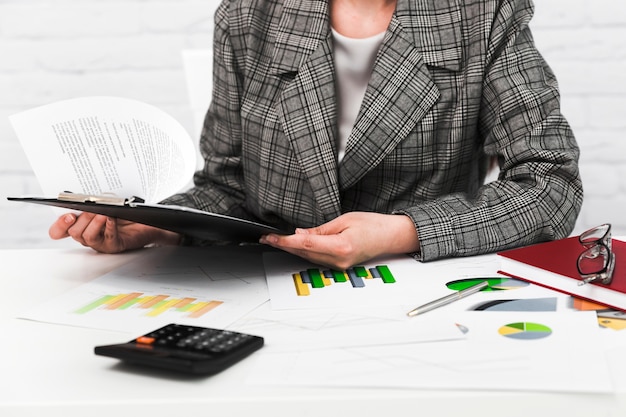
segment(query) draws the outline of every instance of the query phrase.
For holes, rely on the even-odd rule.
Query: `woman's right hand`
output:
[[[116,253],[143,247],[149,244],[170,245],[178,245],[181,239],[180,234],[133,222],[90,213],[84,213],[78,214],[69,213],[61,216],[49,227],[49,236],[55,240],[70,237],[84,246],[90,247],[99,252],[106,253]]]

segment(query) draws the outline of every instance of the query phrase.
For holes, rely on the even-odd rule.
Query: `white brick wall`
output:
[[[189,100],[181,55],[182,50],[211,47],[212,15],[219,0],[0,0],[0,248],[72,246],[72,242],[53,242],[47,238],[47,228],[55,216],[45,208],[6,202],[5,196],[40,193],[39,188],[7,119],[10,114],[50,102],[82,95],[120,95],[149,102],[171,113],[191,132],[196,132]],[[563,110],[574,128],[582,151],[581,168],[585,189],[585,202],[575,233],[601,222],[613,222],[616,234],[626,235],[626,218],[620,212],[626,206],[626,143],[621,136],[626,127],[626,3],[620,0],[536,0],[536,14],[532,24],[537,44],[557,75],[562,91]]]
[[[626,218],[622,212],[626,207],[626,143],[623,139],[626,123],[626,2],[619,0],[535,0],[536,10],[533,26],[536,42],[558,77],[561,89],[563,111],[573,127],[581,149],[580,167],[585,191],[585,200],[575,233],[602,222],[612,222],[615,235],[626,235]]]
[[[47,229],[56,216],[50,209],[5,201],[7,196],[42,193],[6,117],[22,110],[62,99],[87,95],[115,95],[138,99],[155,105],[174,115],[191,133],[197,131],[189,103],[181,53],[185,49],[210,48],[213,25],[213,14],[219,0],[0,0],[0,248],[73,246],[72,242],[54,242],[47,237]]]

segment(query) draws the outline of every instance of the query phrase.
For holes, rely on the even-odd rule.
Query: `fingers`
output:
[[[75,223],[77,216],[71,213],[60,216],[49,228],[49,235],[52,239],[56,240],[65,238],[69,237],[68,229]]]
[[[350,251],[348,243],[336,235],[331,236],[327,235],[312,234],[307,231],[297,231],[292,235],[268,235],[266,238],[271,245],[285,249],[300,250],[304,252],[319,253],[331,253],[337,256],[347,255]]]
[[[408,253],[419,250],[419,241],[413,221],[407,216],[401,215],[386,215],[374,213],[353,212],[345,214],[317,227],[306,229],[297,229],[294,234],[286,236],[271,234],[263,237],[260,242],[288,252],[316,263],[336,268],[343,269],[383,254],[391,254]]]
[[[79,215],[69,213],[58,218],[49,229],[49,234],[52,239],[60,239],[70,237],[82,245],[91,247],[99,251],[109,251],[116,243],[118,239],[117,224],[115,220],[106,216],[89,213],[82,213]]]
[[[107,217],[105,223],[104,231],[102,236],[105,241],[108,240],[110,241],[117,240],[118,236],[118,230],[117,219],[109,217]]]
[[[297,228],[293,235],[286,235],[270,234],[262,238],[260,242],[279,248],[293,252],[296,251],[301,255],[305,252],[324,254],[330,254],[341,257],[348,256],[352,251],[352,247],[346,239],[342,238],[341,234],[349,228],[349,223],[345,220],[351,215],[343,215],[319,226],[311,228]]]
[[[319,226],[305,229],[296,229],[295,233],[298,234],[326,235],[331,235],[338,234],[346,230],[349,226],[349,220],[355,215],[352,213],[348,213],[333,219],[330,221]]]
[[[81,241],[84,245],[99,249],[105,240],[105,233],[104,233],[108,219],[106,216],[96,215],[91,220],[87,219],[84,225],[81,221],[84,216],[80,216],[75,226],[70,229],[70,234],[74,239],[79,240],[78,236],[73,236],[74,230],[78,226],[83,227],[80,236]],[[75,233],[80,233],[77,229]]]
[[[354,263],[362,261],[359,257],[349,240],[344,238],[340,235],[322,235],[310,233],[310,230],[297,230],[295,234],[287,236],[277,235],[268,235],[263,237],[260,242],[283,250],[294,255],[304,258],[314,263],[327,266],[341,270],[352,266]]]
[[[75,223],[68,228],[68,235],[78,242],[86,246],[94,246],[101,242],[103,237],[103,231],[106,221],[106,216],[94,215],[90,213],[84,213],[77,217]]]

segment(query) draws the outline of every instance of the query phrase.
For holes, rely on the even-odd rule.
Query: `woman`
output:
[[[313,261],[342,269],[382,254],[410,253],[424,261],[453,256],[473,255],[567,236],[573,228],[582,200],[582,187],[577,166],[579,151],[570,128],[560,112],[558,90],[553,74],[535,48],[528,26],[533,10],[530,0],[447,1],[433,0],[224,0],[217,11],[214,44],[214,89],[200,144],[206,166],[195,175],[195,187],[164,201],[296,229],[292,236],[267,235],[260,241]],[[176,244],[190,240],[170,232],[85,213],[60,217],[49,229],[53,239],[70,237],[101,252],[116,252],[152,244]],[[498,180],[482,185],[490,162],[497,161],[500,170]]]

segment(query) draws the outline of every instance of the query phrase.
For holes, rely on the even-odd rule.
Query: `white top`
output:
[[[338,160],[341,161],[345,153],[347,141],[355,122],[369,82],[376,57],[384,36],[384,32],[368,38],[357,39],[344,36],[332,29],[334,44],[334,59],[336,75],[336,88],[338,115],[338,141],[337,145],[338,155]]]

